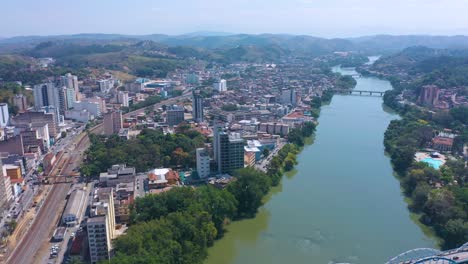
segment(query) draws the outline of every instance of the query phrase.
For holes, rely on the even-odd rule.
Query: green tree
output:
[[[234,174],[237,179],[228,186],[228,191],[233,194],[238,202],[237,213],[237,218],[253,217],[257,211],[257,210],[262,204],[262,199],[268,192],[270,188],[271,183],[267,175],[263,173],[252,168],[245,168],[237,170]]]

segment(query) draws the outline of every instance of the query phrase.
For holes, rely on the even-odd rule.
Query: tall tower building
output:
[[[208,153],[205,148],[197,148],[196,151],[196,160],[197,172],[200,178],[205,178],[209,177],[210,173],[210,158]]]
[[[119,91],[117,96],[118,102],[119,103],[124,107],[128,107],[129,105],[129,99],[128,92],[124,91]]]
[[[118,133],[123,126],[122,112],[120,111],[112,111],[114,112],[109,112],[105,114],[104,115],[103,121],[104,127],[104,132],[106,135],[110,135]]]
[[[199,123],[204,121],[203,103],[203,99],[201,96],[199,91],[193,91],[193,97],[192,101],[193,105],[192,104],[193,115],[193,119],[197,122]]]
[[[33,90],[36,110],[37,109],[39,109],[43,107],[49,106],[53,106],[59,109],[60,103],[59,89],[57,89],[53,83],[45,83],[43,84],[35,85]]]
[[[215,123],[214,132],[214,158],[217,164],[218,173],[231,173],[237,169],[244,167],[244,141],[241,137],[239,133],[229,133],[222,127],[216,124]]]
[[[19,112],[22,112],[26,110],[27,108],[27,97],[25,95],[21,94],[16,94],[14,98],[13,99],[13,105],[17,107]]]
[[[440,90],[436,85],[426,85],[421,88],[419,99],[419,103],[426,106],[434,106],[439,103],[438,102]]]
[[[9,122],[9,115],[8,104],[4,103],[0,103],[0,127],[2,127],[2,128],[7,126]]]
[[[75,96],[74,100],[78,101],[80,99],[79,96],[79,89],[77,76],[72,75],[71,73],[67,73],[66,75],[62,76],[61,77],[61,85],[64,86],[69,89],[73,89],[75,92]]]

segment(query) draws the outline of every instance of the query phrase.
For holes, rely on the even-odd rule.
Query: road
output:
[[[56,183],[52,188],[33,223],[29,231],[21,240],[8,259],[7,263],[12,264],[35,263],[40,262],[48,252],[50,239],[57,224],[58,218],[61,214],[65,205],[65,199],[67,194],[70,190],[72,184],[62,183]],[[84,156],[84,152],[89,148],[90,142],[86,133],[82,133],[75,137],[73,141],[65,138],[64,142],[59,145],[59,148],[63,149],[64,153],[62,157],[55,166],[50,175],[54,176],[61,175],[69,175],[82,163]],[[186,91],[183,95],[168,99],[152,106],[157,109],[163,105],[169,105],[188,98],[191,96],[190,91]],[[144,108],[124,114],[124,118],[146,112]],[[102,133],[103,125],[99,124],[91,129],[91,132],[99,134]],[[62,167],[62,171],[57,170]]]
[[[286,143],[285,141],[280,141],[273,151],[271,151],[271,153],[258,164],[255,165],[256,168],[264,172],[267,172],[268,165],[273,157],[277,155],[280,149],[281,150],[283,148]]]
[[[37,254],[48,242],[56,226],[58,218],[65,204],[65,199],[69,190],[70,190],[71,184],[67,183],[58,183],[54,184],[47,197],[44,203],[40,209],[28,233],[23,238],[13,252],[7,262],[12,264],[35,263],[40,259],[42,254]],[[80,162],[81,156],[76,154],[86,150],[89,145],[89,141],[85,135],[76,138],[77,146],[72,155],[66,151],[51,172],[51,175],[70,174],[75,167]],[[58,170],[62,167],[62,171]]]

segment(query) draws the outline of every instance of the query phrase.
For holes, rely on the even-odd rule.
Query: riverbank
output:
[[[384,141],[385,149],[389,153],[394,170],[397,175],[408,203],[408,207],[414,214],[414,218],[425,231],[429,230],[439,238],[439,246],[443,249],[449,249],[457,247],[465,243],[468,239],[468,211],[466,194],[468,190],[464,185],[466,175],[468,171],[463,160],[449,159],[439,166],[433,166],[421,160],[415,159],[416,154],[430,144],[433,137],[442,128],[447,128],[437,117],[437,113],[433,114],[408,105],[404,108],[394,106],[400,105],[396,102],[397,92],[391,92],[386,95],[384,102],[401,115],[401,119],[390,123],[385,133]],[[451,116],[454,120],[457,116]]]
[[[313,144],[305,146],[297,156],[297,165],[289,172],[285,173],[280,184],[271,191],[256,217],[235,222],[228,226],[225,236],[209,249],[209,256],[205,264],[240,264],[315,263],[355,263],[368,264],[383,263],[399,253],[418,247],[433,247],[435,243],[411,220],[398,182],[394,177],[389,157],[384,156],[383,135],[390,121],[397,118],[396,114],[383,110],[381,97],[334,95],[329,105],[323,103]],[[391,89],[391,85],[386,81],[373,78],[362,77],[357,79],[356,89],[383,91]]]

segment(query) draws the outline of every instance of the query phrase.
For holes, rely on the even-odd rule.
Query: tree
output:
[[[238,110],[238,109],[237,105],[233,104],[226,104],[222,106],[222,110],[227,111],[234,111]]]
[[[263,196],[267,194],[270,188],[270,181],[268,177],[263,173],[252,168],[243,168],[235,171],[234,175],[236,178],[236,180],[228,186],[228,190],[235,197],[238,202],[237,213],[237,218],[253,217],[257,211],[257,210],[262,204],[262,200]]]
[[[288,135],[288,141],[291,143],[293,143],[299,146],[304,146],[304,139],[300,129],[296,129],[298,128],[291,130]]]
[[[465,243],[468,239],[468,222],[458,218],[459,219],[452,219],[447,222],[444,226],[443,231],[443,237],[445,242],[444,247],[450,249],[458,247]]]

